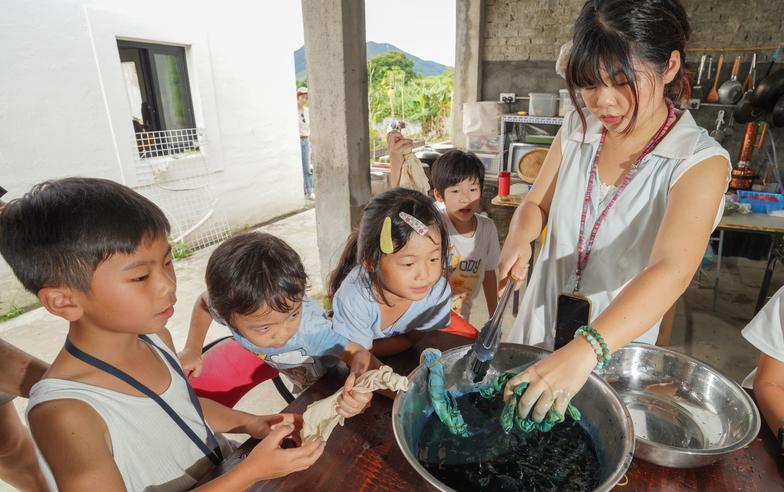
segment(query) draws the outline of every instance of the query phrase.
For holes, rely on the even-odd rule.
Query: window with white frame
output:
[[[127,92],[131,107],[131,115],[140,159],[198,151],[199,144],[189,84],[185,52],[183,47],[118,40],[118,48]]]

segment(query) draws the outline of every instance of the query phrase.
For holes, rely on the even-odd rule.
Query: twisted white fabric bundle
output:
[[[342,388],[332,395],[309,405],[303,415],[303,425],[300,435],[303,444],[319,437],[326,441],[336,426],[344,423],[345,418],[337,413],[337,400],[343,390]],[[390,366],[383,366],[378,369],[368,371],[357,378],[353,391],[370,392],[381,389],[386,389],[394,391],[407,391],[409,386],[408,378],[395,373]]]
[[[404,157],[399,186],[405,188],[415,190],[427,195],[430,190],[430,184],[422,166],[421,162],[413,153],[409,153]]]

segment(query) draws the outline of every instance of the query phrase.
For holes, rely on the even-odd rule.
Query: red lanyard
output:
[[[575,291],[579,290],[581,278],[589,259],[593,244],[599,229],[609,211],[614,205],[635,174],[640,163],[646,155],[657,146],[675,122],[675,112],[673,103],[666,99],[668,110],[668,116],[664,123],[643,149],[635,163],[626,175],[623,181],[614,192],[611,200],[596,219],[587,244],[584,246],[586,217],[590,204],[594,182],[598,173],[598,163],[601,150],[606,138],[607,130],[603,130],[591,169],[588,181],[582,209],[577,251],[578,258],[576,272],[576,282]]]

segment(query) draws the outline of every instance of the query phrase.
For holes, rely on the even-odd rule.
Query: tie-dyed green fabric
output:
[[[444,372],[440,351],[433,349],[427,349],[422,354],[422,360],[428,370],[428,391],[435,413],[451,434],[462,437],[469,437],[471,434],[453,395],[446,390],[444,382]],[[516,411],[518,403],[527,388],[528,383],[522,383],[515,388],[511,398],[505,405],[501,415],[500,422],[503,430],[508,434],[514,426],[523,433],[529,433],[535,430],[542,432],[549,432],[557,424],[564,421],[564,417],[553,406],[548,412],[545,418],[538,423],[529,417],[521,418]],[[508,372],[500,375],[487,386],[478,391],[483,398],[490,400],[501,396],[508,381],[514,376]],[[567,414],[575,421],[581,420],[581,412],[570,403],[567,408]]]
[[[537,423],[529,417],[525,418],[521,418],[517,413],[517,404],[527,388],[528,383],[522,383],[516,386],[512,396],[504,407],[501,417],[501,425],[504,431],[509,433],[515,425],[521,432],[528,433],[535,430],[542,432],[549,432],[558,423],[563,422],[564,418],[554,407],[551,407],[546,416],[542,421]],[[513,377],[513,373],[503,373],[496,378],[490,385],[480,391],[481,396],[487,399],[491,399],[500,395],[508,381]],[[579,421],[581,418],[581,414],[577,408],[570,404],[567,407],[567,412],[574,421]]]
[[[428,370],[428,390],[434,411],[441,421],[453,435],[464,437],[471,436],[468,428],[461,414],[453,395],[447,391],[444,385],[444,371],[440,351],[432,349],[427,349],[422,353],[423,361]]]

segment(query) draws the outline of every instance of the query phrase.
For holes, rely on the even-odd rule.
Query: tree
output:
[[[425,139],[429,141],[438,141],[448,137],[448,120],[451,113],[454,73],[451,68],[440,75],[405,79],[403,71],[395,68],[387,71],[384,77],[374,82],[370,80],[368,91],[371,148],[384,147],[384,132],[378,126],[388,118],[404,119],[410,125],[406,132],[408,137]]]
[[[404,80],[407,81],[414,79],[417,75],[414,70],[414,62],[406,57],[402,52],[391,51],[380,55],[368,60],[368,76],[371,84],[376,84],[385,78],[388,72],[393,70],[402,72],[404,76]]]

